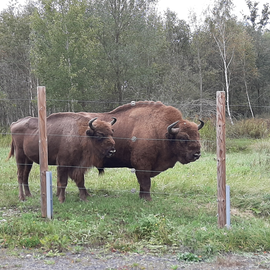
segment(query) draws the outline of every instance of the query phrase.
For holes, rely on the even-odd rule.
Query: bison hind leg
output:
[[[28,159],[24,169],[23,178],[23,186],[24,188],[25,196],[30,197],[32,197],[32,195],[29,188],[29,184],[28,181],[30,172],[32,168],[33,163],[32,161]]]
[[[65,201],[65,191],[67,186],[68,180],[68,172],[66,167],[65,166],[61,167],[61,165],[58,165],[57,170],[57,194],[59,202],[62,203]]]
[[[32,166],[33,162],[26,157],[23,152],[18,154],[17,154],[16,158],[17,166],[17,170],[19,189],[19,200],[23,201],[25,200],[25,196],[29,196],[28,197],[32,196],[29,187],[28,180],[29,176]]]

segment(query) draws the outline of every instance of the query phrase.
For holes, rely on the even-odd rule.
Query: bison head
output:
[[[177,121],[171,124],[167,127],[167,131],[166,137],[169,139],[170,147],[173,152],[177,157],[177,158],[182,164],[186,164],[195,161],[201,157],[200,149],[201,145],[200,146],[200,141],[199,130],[204,126],[204,122],[200,120],[200,124],[198,125],[192,122],[186,120],[180,123]]]
[[[89,127],[91,128],[86,131],[86,135],[92,137],[90,138],[95,139],[95,145],[98,145],[100,155],[104,157],[111,157],[116,151],[114,147],[115,146],[115,142],[112,136],[113,136],[113,132],[112,125],[114,125],[117,120],[115,117],[110,123],[99,120],[97,120],[97,116],[96,118],[94,118],[89,121]]]

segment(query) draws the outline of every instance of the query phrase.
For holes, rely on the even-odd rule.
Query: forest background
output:
[[[269,116],[270,100],[270,32],[269,28],[270,10],[269,3],[264,4],[261,11],[258,7],[258,2],[246,0],[249,12],[239,20],[234,14],[234,6],[231,0],[216,0],[213,8],[204,12],[203,18],[198,18],[193,14],[188,22],[178,18],[176,13],[168,10],[162,15],[157,12],[155,0],[38,0],[29,2],[24,6],[19,8],[16,4],[10,4],[8,8],[0,13],[0,125],[4,130],[14,121],[29,115],[37,117],[37,86],[46,85],[48,114],[63,111],[82,111],[101,112],[108,111],[120,105],[138,100],[158,100],[168,105],[172,105],[182,111],[185,117],[195,117],[208,118],[215,115],[216,105],[216,91],[226,91],[227,113],[231,122],[237,119]]]

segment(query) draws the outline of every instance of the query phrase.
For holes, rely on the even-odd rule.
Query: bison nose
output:
[[[199,153],[195,153],[193,156],[195,160],[199,159],[201,155],[200,152]]]
[[[116,151],[115,148],[112,148],[109,152],[108,156],[110,157],[115,154]]]
[[[113,154],[117,151],[115,149],[111,149],[110,152],[111,153]]]

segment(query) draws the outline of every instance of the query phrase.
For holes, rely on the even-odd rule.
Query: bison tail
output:
[[[11,143],[11,148],[8,156],[7,159],[8,161],[13,155],[14,157],[14,151],[15,151],[13,139]]]

